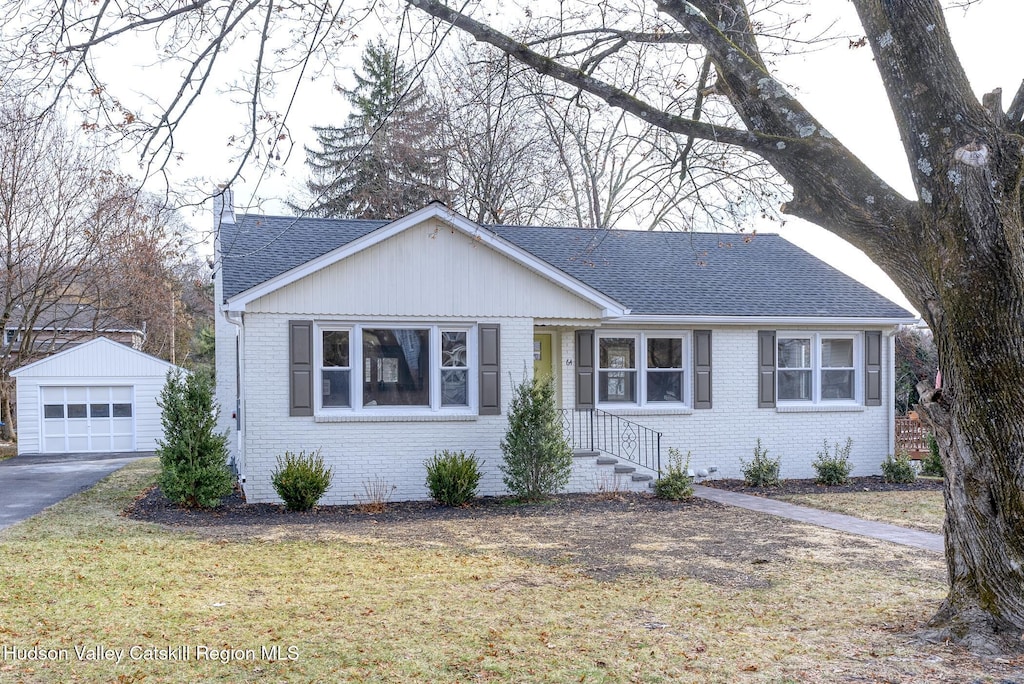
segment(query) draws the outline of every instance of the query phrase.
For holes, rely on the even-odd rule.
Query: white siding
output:
[[[158,398],[171,364],[116,343],[101,339],[74,348],[17,371],[17,380],[19,453],[39,453],[42,446],[40,436],[42,404],[40,398],[40,387],[122,386],[134,388],[134,416],[136,437],[135,450],[150,451],[156,447],[156,440],[162,436]]]
[[[482,317],[486,316],[579,319],[600,319],[601,311],[592,304],[460,231],[449,228],[438,222],[430,222],[414,227],[255,301],[247,307],[249,312],[330,315]]]
[[[156,440],[162,437],[161,413],[157,401],[165,381],[165,376],[157,376],[126,378],[122,376],[105,376],[73,377],[67,376],[18,378],[18,443],[19,453],[40,453],[42,446],[40,435],[40,421],[42,406],[40,395],[40,387],[130,387],[134,389],[134,403],[135,449],[139,451],[153,451],[156,447]]]
[[[18,440],[18,453],[39,453],[41,448],[39,384],[32,379],[17,379],[16,395]]]
[[[17,370],[16,375],[21,379],[33,377],[39,378],[72,377],[78,379],[103,377],[110,378],[129,378],[154,375],[164,377],[172,365],[164,361],[132,349],[127,346],[101,338],[73,348]]]

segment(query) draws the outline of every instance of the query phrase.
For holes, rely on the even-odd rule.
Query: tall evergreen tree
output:
[[[414,83],[414,76],[402,66],[383,40],[367,45],[362,57],[362,72],[356,74],[356,86],[343,92],[353,108],[344,127],[314,127],[320,150],[306,148],[311,177],[306,186],[313,198],[307,214],[326,217],[394,219],[419,209],[434,199],[448,200],[444,185],[445,154],[439,143],[437,114],[423,85]]]

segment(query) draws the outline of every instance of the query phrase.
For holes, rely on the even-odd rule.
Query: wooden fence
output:
[[[926,440],[926,432],[922,424],[913,418],[903,417],[896,417],[895,422],[895,439],[897,451],[908,453],[911,458],[919,458],[928,453],[928,448]]]

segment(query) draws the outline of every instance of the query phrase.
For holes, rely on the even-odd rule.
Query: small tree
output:
[[[219,411],[213,399],[213,388],[210,376],[200,371],[185,375],[179,371],[170,371],[158,402],[162,410],[163,439],[159,441],[156,453],[160,458],[161,470],[158,481],[160,488],[169,499],[183,506],[209,508],[217,505],[221,499],[232,491],[233,478],[227,463],[227,433],[216,433],[215,428]]]
[[[563,436],[554,397],[554,384],[551,378],[535,378],[515,385],[509,411],[509,424],[505,438],[501,443],[504,463],[499,467],[504,474],[503,482],[512,493],[525,500],[539,500],[559,490],[568,483],[572,466],[572,450]]]

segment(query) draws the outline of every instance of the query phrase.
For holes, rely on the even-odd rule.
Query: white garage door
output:
[[[129,451],[135,449],[135,433],[133,388],[129,386],[100,387],[41,387],[42,403],[43,442],[42,451],[49,453],[121,451]]]

